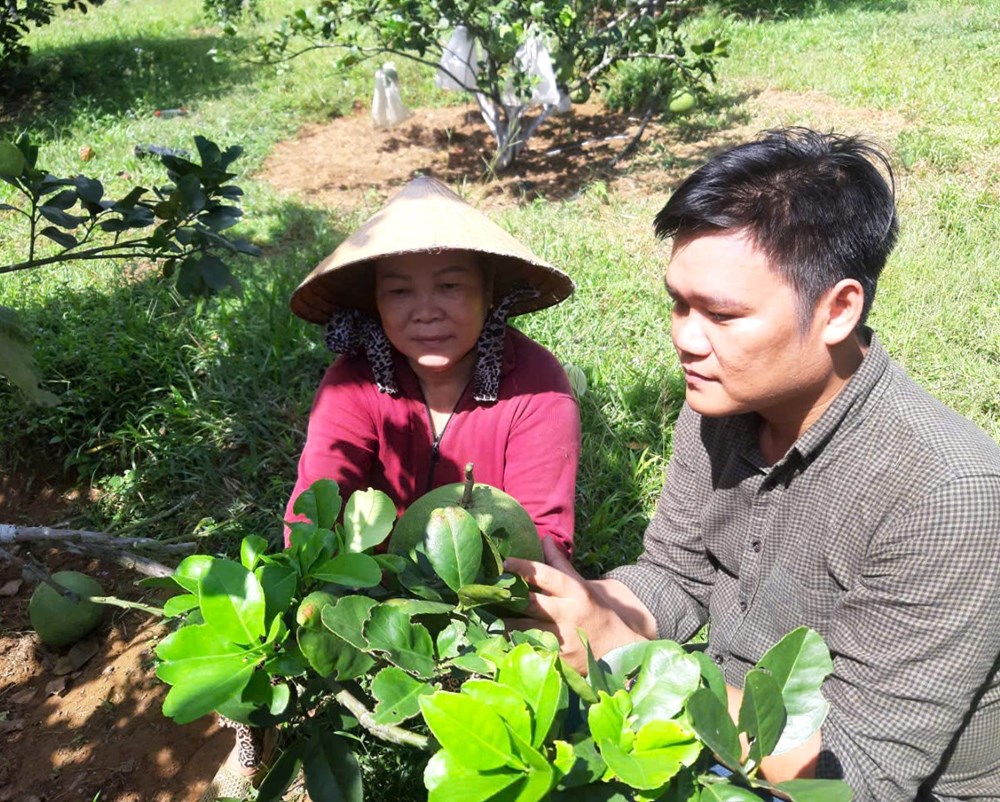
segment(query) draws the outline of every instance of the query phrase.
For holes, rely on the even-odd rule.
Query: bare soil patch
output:
[[[487,167],[494,144],[474,105],[415,110],[413,117],[395,128],[375,131],[366,108],[358,104],[353,114],[321,124],[305,124],[294,139],[279,144],[265,161],[261,176],[279,191],[338,212],[376,208],[401,185],[418,173],[432,175],[467,191],[475,203],[486,208],[541,199],[556,200],[571,198],[595,178],[605,181],[612,190],[621,194],[665,192],[688,172],[720,150],[746,140],[767,128],[794,124],[849,133],[863,133],[889,143],[906,123],[899,113],[846,108],[820,92],[795,93],[763,88],[752,89],[737,99],[730,126],[704,131],[689,126],[650,121],[633,154],[622,154],[642,125],[638,116],[608,113],[595,101],[575,106],[572,114],[550,117],[537,131],[511,170],[498,176],[490,174]]]
[[[746,93],[727,128],[701,131],[688,126],[650,123],[636,152],[609,166],[639,129],[639,118],[606,113],[593,103],[545,123],[513,170],[498,177],[486,176],[485,166],[492,144],[474,106],[419,110],[403,126],[375,132],[365,107],[328,123],[303,126],[296,139],[277,145],[265,164],[261,175],[281,192],[341,215],[359,208],[371,210],[419,171],[464,187],[474,202],[486,208],[545,199],[568,199],[596,178],[605,181],[610,192],[638,197],[665,196],[677,181],[716,152],[776,125],[805,124],[819,129],[868,134],[889,143],[907,122],[897,114],[845,108],[820,93],[790,93],[761,88]],[[30,629],[26,608],[32,587],[13,566],[0,561],[0,802],[90,802],[99,791],[101,802],[188,802],[196,800],[231,746],[232,735],[206,719],[181,728],[160,714],[165,688],[153,676],[153,648],[162,631],[143,614],[110,609],[93,639],[94,655],[67,674],[56,674],[60,654],[44,648]],[[62,477],[56,466],[38,464],[15,475],[0,474],[0,524],[57,525],[90,499],[90,491]],[[149,595],[133,585],[138,576],[66,553],[39,553],[51,570],[80,569],[97,578],[108,593],[139,601]]]

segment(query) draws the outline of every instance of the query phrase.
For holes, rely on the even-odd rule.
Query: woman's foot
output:
[[[223,718],[222,725],[234,728],[236,736],[236,743],[198,802],[214,802],[222,798],[249,799],[254,798],[254,791],[266,774],[267,768],[266,761],[270,760],[269,752],[273,752],[277,734],[273,729],[264,730],[228,721]]]

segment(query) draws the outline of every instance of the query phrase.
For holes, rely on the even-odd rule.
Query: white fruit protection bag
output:
[[[478,44],[475,38],[470,36],[466,26],[457,26],[444,48],[435,77],[435,85],[442,89],[453,91],[476,91],[479,54]]]
[[[386,62],[381,69],[375,71],[374,90],[371,113],[374,127],[378,129],[390,128],[408,119],[413,113],[402,101],[399,88],[399,81],[394,62]]]

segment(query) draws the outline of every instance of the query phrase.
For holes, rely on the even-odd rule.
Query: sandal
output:
[[[256,794],[253,784],[254,777],[241,775],[230,769],[224,762],[200,798],[198,802],[216,802],[221,799],[227,799],[252,800]]]
[[[237,744],[233,751],[241,750],[241,739],[245,737],[252,740],[250,747],[256,754],[257,763],[254,771],[251,775],[242,774],[229,766],[229,755],[225,760],[200,798],[198,802],[216,802],[223,799],[254,800],[256,796],[256,789],[267,773],[281,750],[281,733],[274,727],[263,730],[255,730],[220,717],[223,726],[231,727],[237,730]]]

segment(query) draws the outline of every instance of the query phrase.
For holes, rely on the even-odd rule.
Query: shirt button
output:
[[[746,613],[748,609],[748,604],[745,600],[741,600],[738,605],[739,609],[741,613]]]
[[[759,553],[762,549],[762,540],[753,540],[751,543],[751,547],[754,552]]]
[[[720,665],[724,662],[724,658],[722,654],[716,654],[712,656],[712,658],[715,663]]]

